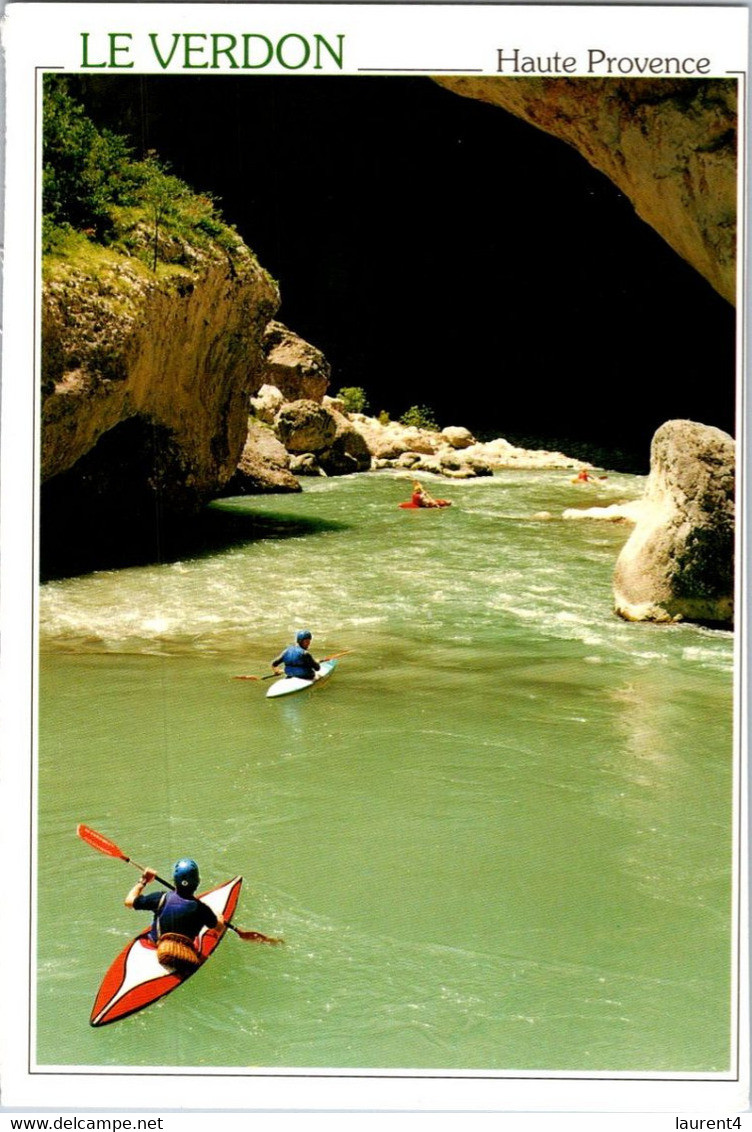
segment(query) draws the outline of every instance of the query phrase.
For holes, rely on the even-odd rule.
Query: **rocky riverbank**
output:
[[[519,448],[502,437],[481,443],[461,424],[433,429],[392,421],[382,414],[378,418],[359,412],[346,412],[344,401],[319,391],[317,398],[305,376],[313,348],[285,328],[286,367],[283,373],[268,368],[269,383],[265,383],[250,400],[251,412],[247,437],[239,467],[222,494],[227,495],[301,490],[300,477],[341,475],[390,468],[417,474],[432,474],[455,480],[487,476],[505,468],[549,468],[576,469],[587,466],[582,461],[560,452]],[[290,393],[304,387],[310,395],[290,398]],[[316,362],[318,373],[322,372],[321,355]]]

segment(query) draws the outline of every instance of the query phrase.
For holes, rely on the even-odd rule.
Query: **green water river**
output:
[[[733,636],[696,627],[629,625],[611,615],[612,566],[630,528],[616,523],[561,521],[562,509],[638,497],[645,481],[623,474],[584,488],[562,471],[509,471],[481,480],[439,486],[455,503],[448,511],[400,512],[410,482],[387,473],[306,482],[302,495],[231,499],[213,507],[232,523],[232,538],[180,562],[98,573],[46,583],[40,593],[36,1058],[40,1065],[403,1068],[451,1070],[725,1072],[732,1061]],[[113,838],[138,861],[165,874],[180,854],[198,858],[206,885],[245,875],[237,923],[286,938],[284,948],[262,947],[229,936],[203,971],[159,1005],[100,1031],[87,1025],[94,994],[110,960],[147,920],[122,905],[136,874],[129,865],[96,854],[74,835],[81,820]],[[326,686],[282,701],[265,700],[266,684],[232,680],[235,673],[267,673],[269,662],[303,625],[314,630],[313,655],[352,649]]]

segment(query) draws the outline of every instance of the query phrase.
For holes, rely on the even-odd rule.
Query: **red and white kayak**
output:
[[[148,937],[150,925],[125,947],[108,969],[98,993],[91,1013],[90,1024],[97,1027],[122,1019],[155,1002],[187,980],[193,972],[180,976],[171,972],[158,962],[155,945]],[[243,877],[237,877],[201,895],[199,899],[227,921],[231,919],[237,904]],[[198,949],[203,964],[217,947],[224,933],[203,927],[198,937]]]

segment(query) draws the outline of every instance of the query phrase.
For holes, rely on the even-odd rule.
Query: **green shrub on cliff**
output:
[[[142,260],[155,272],[159,263],[192,264],[196,250],[219,246],[229,257],[242,243],[236,231],[224,222],[211,195],[197,194],[151,152],[142,160],[135,160],[127,139],[106,129],[99,130],[71,95],[65,75],[46,75],[44,85],[43,166],[43,249],[46,254],[65,254],[71,232],[82,233],[90,241],[114,247]]]
[[[407,427],[414,427],[434,431],[438,431],[439,427],[434,415],[432,409],[426,406],[418,406],[417,405],[409,408],[400,418],[400,423]]]
[[[367,395],[364,389],[360,387],[343,387],[338,391],[337,398],[343,401],[346,413],[365,413],[368,409]]]

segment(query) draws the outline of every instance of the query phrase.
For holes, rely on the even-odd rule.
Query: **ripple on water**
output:
[[[612,615],[611,577],[624,532],[588,534],[581,523],[530,524],[527,513],[564,510],[576,491],[563,475],[518,473],[451,488],[456,507],[441,516],[398,513],[405,485],[376,475],[320,482],[293,498],[236,500],[231,507],[258,516],[265,535],[194,559],[49,583],[40,591],[40,636],[45,662],[40,700],[40,958],[38,1031],[42,1062],[60,1057],[59,1017],[81,1018],[67,1030],[65,1055],[73,1063],[163,1064],[170,1056],[226,1065],[685,1070],[728,1064],[728,980],[733,636],[687,626],[633,626]],[[88,820],[154,867],[167,868],[175,853],[195,852],[208,876],[247,875],[238,922],[286,938],[285,948],[245,948],[230,940],[205,972],[160,1007],[93,1038],[85,1021],[98,978],[134,924],[121,903],[127,885],[97,853],[83,857],[73,831],[77,820]],[[265,700],[265,685],[230,680],[238,672],[259,673],[302,622],[312,627],[316,653],[353,649],[326,687],[281,704]],[[177,1018],[190,1038],[177,1050],[162,1037]],[[82,963],[76,978],[59,976],[73,943]]]

